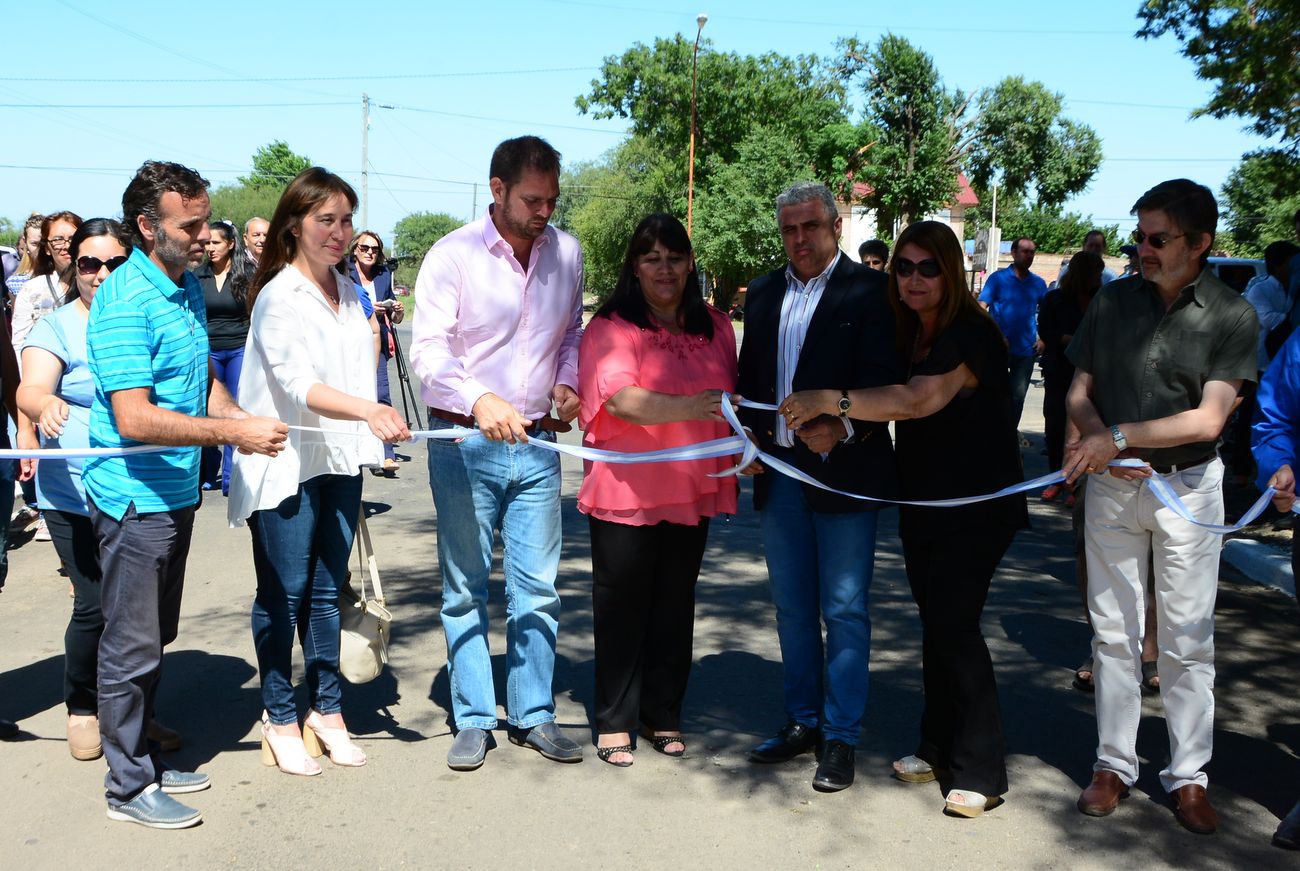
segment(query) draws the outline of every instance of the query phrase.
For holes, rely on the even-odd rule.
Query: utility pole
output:
[[[477,204],[478,184],[477,182],[473,184],[473,202],[472,211],[470,217],[471,221],[477,219]]]
[[[361,227],[366,230],[369,226],[368,215],[368,134],[370,123],[370,100],[367,93],[362,93],[362,101],[363,119],[361,160],[362,164],[361,175],[362,186],[361,195]]]

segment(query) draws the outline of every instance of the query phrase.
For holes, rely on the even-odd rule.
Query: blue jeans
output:
[[[206,447],[202,449],[201,483],[213,487],[217,484],[217,466],[220,465],[220,484],[223,495],[228,495],[232,461],[233,446],[229,445],[218,447]],[[232,398],[237,399],[239,381],[242,370],[244,346],[229,350],[211,351],[210,362],[215,379],[219,381],[226,387]]]
[[[386,349],[382,349],[378,362],[376,375],[377,401],[382,404],[392,407],[391,393],[388,368],[391,357],[387,355]],[[395,459],[395,449],[393,444],[387,442],[383,444],[385,459]]]
[[[555,586],[561,543],[560,494],[561,478],[558,454],[526,445],[494,442],[477,433],[458,442],[433,439],[428,441],[430,480],[438,522],[438,553],[443,586],[441,616],[446,636],[454,717],[457,728],[493,729],[497,724],[496,700],[488,638],[487,599],[495,530],[502,536],[506,602],[507,684],[506,706],[508,723],[523,730],[554,720],[552,684],[560,602]],[[552,433],[540,433],[529,438],[555,441]],[[433,418],[429,424],[436,429],[452,425]]]
[[[773,475],[766,505],[761,512],[761,526],[783,664],[786,718],[813,727],[821,727],[824,738],[857,745],[868,696],[870,633],[868,594],[873,572],[878,512],[814,512],[807,504],[801,484],[783,475]],[[826,627],[825,647],[822,635],[823,619]]]
[[[295,629],[301,641],[311,707],[325,715],[341,711],[339,667],[339,587],[344,583],[360,510],[362,483],[360,475],[320,475],[301,484],[298,491],[274,509],[253,512],[247,523],[252,535],[257,592],[252,611],[252,630],[261,679],[263,703],[272,724],[281,725],[298,722],[290,669]]]
[[[1025,399],[1032,375],[1035,362],[1035,358],[1032,354],[1028,356],[1009,356],[1009,368],[1011,392],[1009,400],[1009,411],[1012,427],[1018,429]]]

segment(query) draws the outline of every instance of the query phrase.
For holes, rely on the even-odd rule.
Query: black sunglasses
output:
[[[355,251],[362,253],[376,253],[381,249],[376,245],[371,245],[357,244]]]
[[[95,257],[86,255],[77,258],[77,270],[82,275],[95,275],[104,267],[110,273],[129,260],[126,255],[121,255],[110,258],[106,261]]]
[[[1171,240],[1184,237],[1186,233],[1175,234],[1161,233],[1151,234],[1149,235],[1140,230],[1133,230],[1131,237],[1134,243],[1138,245],[1148,242],[1154,248],[1158,250],[1164,248]]]
[[[933,278],[941,275],[941,268],[936,259],[928,258],[918,262],[914,262],[906,258],[898,257],[893,261],[896,274],[900,277],[909,277],[918,270],[922,277]]]

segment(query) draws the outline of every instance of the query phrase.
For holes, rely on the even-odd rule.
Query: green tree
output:
[[[0,245],[17,248],[20,235],[19,227],[6,217],[0,217]]]
[[[708,184],[697,200],[694,246],[697,260],[714,278],[714,304],[725,310],[729,307],[739,286],[780,265],[785,255],[777,229],[774,202],[777,195],[794,180],[808,177],[811,164],[809,156],[780,131],[766,127],[757,127],[741,142],[734,160],[724,161],[719,157],[712,157]]]
[[[1019,198],[1033,190],[1037,204],[1050,210],[1061,205],[1071,196],[1084,190],[1099,168],[1102,158],[1101,140],[1091,127],[1062,117],[1062,96],[1036,81],[1027,82],[1019,76],[1005,78],[994,87],[982,91],[979,97],[967,167],[972,184],[982,201],[996,176],[1002,191]]]
[[[1220,233],[1216,245],[1228,247],[1235,254],[1242,256],[1261,256],[1264,248],[1272,242],[1291,238],[1294,232],[1292,217],[1300,204],[1300,157],[1280,149],[1261,149],[1243,155],[1242,161],[1230,174],[1221,191],[1224,210],[1223,222],[1226,232]]]
[[[678,188],[677,168],[649,139],[635,136],[605,155],[600,161],[582,166],[562,180],[561,199],[566,205],[557,224],[577,236],[583,247],[586,290],[598,299],[604,299],[611,293],[616,282],[630,235],[638,222],[650,212],[665,211],[684,216],[685,200]]]
[[[876,209],[882,226],[910,223],[914,218],[939,209],[952,200],[958,189],[957,176],[969,144],[966,113],[971,98],[959,90],[949,90],[943,83],[932,58],[902,37],[887,34],[871,49],[852,38],[839,41],[843,61],[839,72],[848,79],[859,79],[865,102],[863,133],[876,132],[876,138],[867,146],[866,161],[860,176],[875,191],[866,201]]]
[[[252,158],[252,170],[248,176],[238,177],[238,183],[246,187],[272,189],[280,192],[297,175],[313,165],[309,157],[293,152],[285,141],[275,140],[256,150]]]
[[[756,56],[711,51],[705,39],[698,58],[696,184],[702,187],[713,165],[723,165],[736,158],[741,143],[758,122],[780,130],[808,154],[817,155],[813,142],[827,126],[846,121],[848,108],[843,81],[816,56],[787,57],[773,52]],[[670,39],[658,38],[651,47],[639,42],[621,55],[605,58],[599,78],[592,81],[590,93],[575,100],[579,112],[599,118],[629,118],[633,135],[654,143],[674,179],[675,192],[684,213],[691,113],[693,43],[679,34]],[[722,164],[706,162],[716,156]]]
[[[213,189],[210,193],[213,220],[227,220],[235,225],[242,234],[245,221],[253,217],[261,217],[269,221],[273,214],[283,188],[250,187],[243,184],[229,184]]]
[[[464,224],[459,219],[444,213],[417,212],[404,217],[395,224],[391,253],[398,261],[396,277],[398,283],[408,285],[413,283],[424,257],[437,241]]]
[[[1137,36],[1151,39],[1170,32],[1182,44],[1182,53],[1194,63],[1198,77],[1216,83],[1210,102],[1193,112],[1193,117],[1208,115],[1218,118],[1235,116],[1251,120],[1247,128],[1264,137],[1280,136],[1290,151],[1300,150],[1300,64],[1296,60],[1300,41],[1300,4],[1293,0],[1143,0],[1136,15],[1142,23]]]

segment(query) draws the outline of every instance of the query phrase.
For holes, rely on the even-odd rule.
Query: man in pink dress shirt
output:
[[[485,216],[447,235],[426,255],[417,279],[411,362],[419,376],[432,427],[471,426],[480,432],[459,441],[428,441],[430,479],[438,520],[438,555],[443,584],[442,619],[446,636],[456,737],[447,758],[453,770],[473,770],[482,764],[498,720],[487,629],[487,591],[495,533],[501,534],[507,601],[507,717],[510,740],[558,762],[579,762],[583,751],[555,725],[552,683],[560,602],[555,586],[560,550],[560,466],[557,454],[528,446],[528,439],[553,439],[578,412],[577,357],[581,331],[583,268],[578,240],[548,225],[559,193],[560,155],[541,138],[525,136],[500,143],[489,166],[492,202]]]

